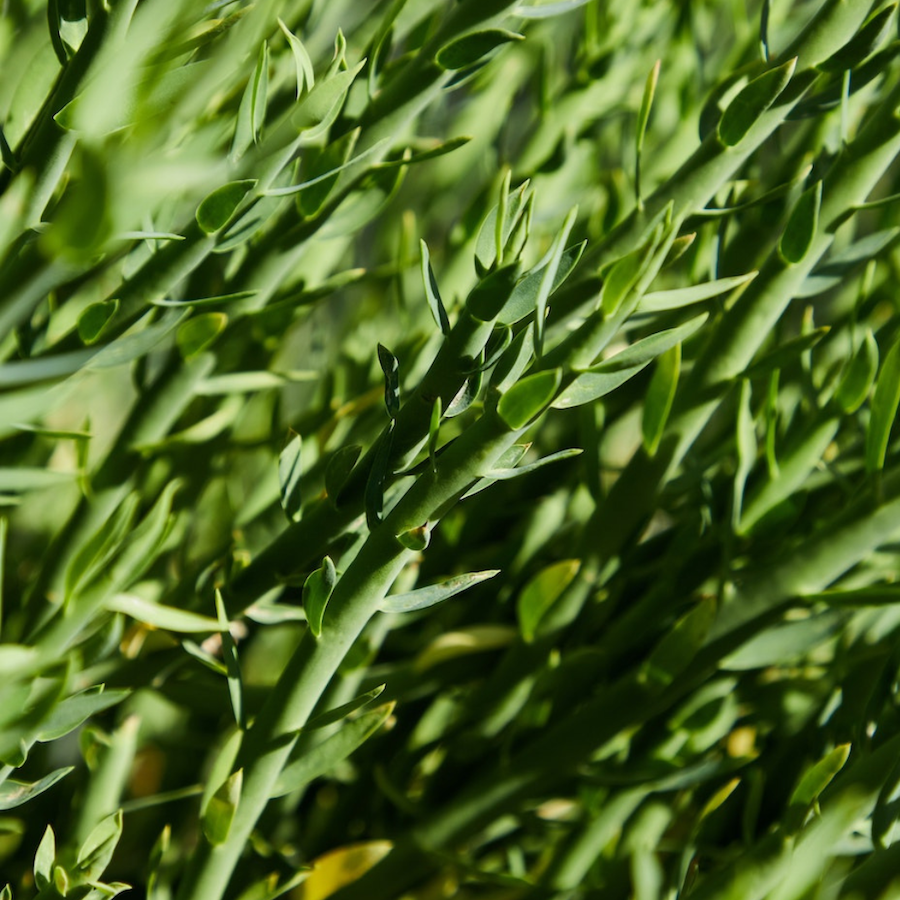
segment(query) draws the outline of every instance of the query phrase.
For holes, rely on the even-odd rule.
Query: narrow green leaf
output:
[[[234,770],[234,766],[244,738],[244,732],[239,728],[235,728],[216,751],[212,765],[203,788],[200,804],[200,811],[201,819],[204,817],[210,801],[215,794],[220,790]]]
[[[52,871],[56,856],[55,836],[51,826],[47,825],[35,856],[33,870],[35,885],[38,891],[42,891],[50,885],[52,880]]]
[[[447,70],[459,70],[473,65],[495,49],[505,43],[524,40],[524,35],[497,28],[472,32],[454,40],[440,49],[435,58],[438,65]]]
[[[553,399],[562,379],[562,372],[559,368],[532,374],[518,381],[500,397],[497,408],[499,416],[511,430],[521,429],[546,409]]]
[[[581,566],[581,561],[577,559],[568,559],[553,564],[532,577],[522,590],[517,601],[517,612],[520,631],[526,643],[532,642],[536,636],[538,627],[541,621],[575,578]]]
[[[591,371],[580,374],[552,403],[554,409],[569,409],[591,403],[611,392],[638,374],[650,363],[652,359],[648,359],[629,368],[621,369],[617,368],[612,371]]]
[[[490,209],[481,226],[476,240],[475,261],[476,272],[481,278],[494,267],[496,262],[497,232],[497,220],[500,213],[499,204]],[[502,237],[505,246],[509,241],[515,227],[525,212],[530,195],[529,182],[525,181],[511,194],[507,197]]]
[[[119,300],[115,299],[108,301],[99,301],[86,307],[78,318],[77,327],[78,334],[83,343],[87,345],[93,344],[101,337],[103,332],[118,310],[119,306]]]
[[[200,354],[210,346],[226,327],[228,322],[227,314],[220,312],[211,312],[194,316],[182,324],[178,329],[176,335],[176,343],[183,359],[187,361]]]
[[[640,678],[644,683],[661,688],[666,687],[691,665],[697,653],[704,643],[716,616],[716,598],[706,597],[678,620],[675,625],[662,639],[653,650],[641,668]]]
[[[384,374],[385,387],[384,392],[384,401],[387,412],[391,419],[395,419],[400,409],[399,364],[397,359],[389,349],[379,343],[377,347],[378,360]]]
[[[546,265],[530,270],[518,283],[497,317],[498,324],[512,325],[534,312],[537,305],[537,298],[543,282]],[[552,296],[574,269],[582,255],[588,242],[584,241],[565,250],[562,255],[551,284],[548,296]]]
[[[816,233],[822,197],[822,182],[821,180],[802,194],[791,214],[779,244],[779,253],[788,264],[796,264],[803,260],[809,250]]]
[[[518,465],[532,445],[528,444],[515,444],[502,453],[495,463],[495,469],[502,471],[515,470]],[[470,489],[462,495],[461,499],[464,500],[480,492],[495,483],[498,479],[488,475],[477,480]]]
[[[223,599],[220,590],[216,588],[215,597],[218,629],[221,634],[223,656],[226,666],[228,690],[237,727],[242,731],[246,729],[246,716],[244,700],[243,682],[235,640],[232,635]]]
[[[446,310],[440,295],[436,279],[430,263],[429,251],[424,240],[420,240],[422,274],[426,300],[437,325],[445,335],[450,333],[450,325]]]
[[[85,879],[97,879],[103,874],[110,862],[123,830],[123,815],[121,809],[101,820],[97,824],[79,849],[76,866]]]
[[[601,307],[606,316],[612,316],[618,309],[624,299],[646,269],[656,247],[655,241],[650,241],[644,246],[628,254],[615,262],[605,274],[601,297]]]
[[[872,55],[884,41],[891,27],[891,21],[898,5],[894,3],[877,12],[848,42],[829,58],[816,66],[824,72],[842,73],[857,67]]]
[[[206,633],[218,630],[218,621],[210,617],[149,601],[133,594],[119,593],[110,598],[105,604],[108,610],[126,615],[140,622],[161,630],[182,633]]]
[[[447,418],[452,418],[462,414],[475,402],[480,392],[483,382],[483,367],[484,351],[478,356],[478,362],[472,374],[467,377],[459,390],[449,403],[443,415]]]
[[[736,443],[738,463],[734,479],[732,509],[732,526],[735,531],[740,531],[745,487],[747,479],[755,463],[758,448],[754,423],[750,404],[751,394],[751,385],[749,379],[743,379],[741,383],[736,426]]]
[[[0,786],[0,810],[4,811],[15,808],[24,804],[48,789],[74,769],[74,767],[70,766],[55,770],[38,781],[29,784],[8,779]]]
[[[469,136],[460,136],[445,141],[421,139],[414,142],[400,157],[383,161],[376,164],[375,168],[382,169],[411,166],[446,155],[470,142],[473,138]]]
[[[615,355],[591,367],[588,371],[606,373],[629,370],[637,366],[646,364],[688,338],[698,330],[708,320],[708,314],[703,313],[674,328],[664,330],[639,340]]]
[[[717,133],[719,140],[723,146],[730,147],[738,144],[752,127],[783,91],[793,76],[798,61],[795,57],[757,77],[744,87],[726,108],[718,124]]]
[[[548,302],[562,259],[565,243],[576,221],[578,208],[574,207],[568,214],[561,229],[557,234],[548,254],[548,261],[541,273],[541,279],[535,299],[535,323],[534,341],[536,354],[540,356],[542,351],[544,327]]]
[[[497,575],[500,570],[487,570],[454,577],[439,583],[415,590],[411,592],[385,597],[378,606],[379,610],[386,613],[402,613],[416,611],[433,606],[471,587]]]
[[[8,519],[4,516],[0,516],[0,637],[3,631],[4,599],[3,585],[6,573],[6,554],[8,527]]]
[[[853,413],[862,405],[875,381],[879,359],[878,346],[871,329],[867,328],[863,339],[846,368],[835,392],[836,401],[846,413]]]
[[[332,594],[337,581],[337,576],[334,564],[330,557],[325,556],[321,567],[310,574],[305,581],[302,593],[302,602],[310,629],[315,637],[320,637],[325,609]]]
[[[900,340],[896,340],[885,357],[876,385],[871,405],[871,411],[866,434],[866,471],[872,473],[881,470],[884,464],[891,431],[900,401]]]
[[[850,755],[851,746],[848,742],[837,746],[806,771],[792,794],[789,802],[790,806],[799,805],[806,807],[813,803],[843,767]]]
[[[295,96],[298,100],[303,92],[311,90],[315,83],[314,71],[311,59],[305,47],[300,39],[290,31],[282,20],[278,17],[277,21],[280,28],[287,40],[295,62],[297,87]]]
[[[519,379],[525,371],[533,358],[533,324],[530,323],[527,327],[520,331],[500,357],[490,377],[489,384],[491,388],[503,393],[510,389]]]
[[[275,798],[291,793],[307,784],[316,778],[328,773],[332,768],[345,759],[382,727],[393,712],[394,703],[388,703],[345,724],[339,731],[311,749],[304,749],[303,755],[289,763],[281,773],[271,796]]]
[[[486,276],[482,277],[466,298],[466,307],[469,313],[475,318],[485,322],[494,321],[505,306],[512,295],[518,279],[519,268],[518,263],[512,263],[489,272]]]
[[[243,769],[239,769],[226,780],[210,799],[202,819],[203,832],[209,842],[214,846],[221,845],[227,840],[240,800],[242,787]]]
[[[364,58],[355,66],[348,70],[335,72],[318,81],[300,103],[291,120],[297,131],[303,133],[305,141],[312,142],[324,134],[337,117],[352,83],[367,62]]]
[[[764,62],[768,63],[770,59],[769,42],[769,23],[771,8],[771,0],[763,0],[762,6],[760,12],[760,22],[759,37],[761,56]]]
[[[774,348],[745,370],[743,377],[748,378],[754,378],[770,374],[794,363],[820,341],[831,329],[827,326],[823,326],[807,333],[799,335]]]
[[[239,160],[251,145],[258,142],[266,114],[268,79],[268,44],[264,41],[260,47],[254,71],[243,93],[239,109],[231,151],[231,157],[233,161]]]
[[[301,513],[303,500],[301,483],[302,479],[301,461],[302,453],[302,437],[297,433],[290,441],[279,456],[279,490],[281,506],[290,522],[297,521]]]
[[[205,233],[210,234],[217,232],[226,226],[233,217],[244,199],[257,183],[255,179],[246,179],[228,183],[211,192],[199,205],[196,212],[196,219],[200,227]]]
[[[650,457],[654,456],[661,440],[675,396],[680,375],[681,361],[681,344],[677,343],[659,356],[653,376],[646,392],[642,417],[642,444]]]
[[[511,468],[497,467],[490,469],[485,477],[493,482],[499,480],[509,480],[531,473],[548,465],[583,454],[582,448],[571,448],[556,452],[526,465]]]
[[[272,197],[278,197],[299,194],[325,182],[330,181],[336,184],[337,177],[340,173],[353,167],[357,167],[368,158],[380,154],[390,143],[390,139],[383,139],[354,157],[350,158],[320,174],[310,178],[300,183],[283,187],[269,188],[261,192],[261,196]],[[311,216],[318,211],[330,192],[332,186],[328,186],[327,190],[307,204],[301,205],[304,215]]]
[[[646,80],[637,119],[635,138],[636,147],[635,180],[635,190],[638,208],[643,209],[641,177],[641,166],[643,146],[646,131],[658,81],[661,64],[661,60],[657,59]]]
[[[170,310],[171,315],[165,314],[157,323],[140,327],[132,329],[128,333],[105,345],[93,356],[85,368],[89,370],[111,368],[127,364],[146,355],[164,340],[186,317],[189,313]]]
[[[362,448],[360,444],[350,444],[342,447],[333,454],[326,466],[324,477],[326,493],[336,508],[340,503],[340,493],[361,454]]]
[[[429,424],[429,431],[427,447],[432,470],[435,474],[437,471],[437,462],[436,455],[439,436],[442,413],[442,401],[438,395],[433,404]]]
[[[44,743],[54,741],[70,733],[80,726],[92,716],[122,702],[130,696],[131,690],[104,690],[102,684],[88,689],[62,700],[42,723],[36,735],[36,741]]]
[[[384,485],[390,473],[390,460],[393,442],[393,432],[396,419],[391,419],[388,428],[383,434],[373,461],[373,465],[368,478],[365,491],[365,508],[367,525],[370,531],[374,530],[382,521],[384,494]]]
[[[559,16],[589,4],[590,0],[558,0],[554,2],[532,5],[521,5],[514,8],[514,14],[527,19],[541,19]]]
[[[656,292],[649,292],[642,297],[638,306],[638,311],[642,313],[660,312],[678,309],[691,304],[714,298],[746,284],[757,276],[758,271],[751,271],[745,275],[728,277],[685,288],[674,289]]]
[[[382,694],[386,686],[382,684],[370,690],[339,706],[311,718],[303,727],[303,731],[307,732],[325,727],[339,721],[354,712],[368,705]]]
[[[179,308],[214,306],[218,306],[250,298],[256,296],[259,292],[255,290],[247,290],[211,297],[174,300],[167,298],[151,299],[150,303],[155,306]]]

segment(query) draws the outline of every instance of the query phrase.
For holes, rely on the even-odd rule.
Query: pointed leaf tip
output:
[[[562,380],[562,370],[557,368],[540,372],[527,376],[514,384],[500,399],[497,407],[499,416],[511,430],[517,430],[524,427],[551,403]]]
[[[793,76],[797,63],[796,57],[779,66],[771,69],[751,81],[745,86],[731,102],[722,115],[717,130],[719,140],[723,146],[730,147],[739,143],[751,128],[775,101],[785,88]]]

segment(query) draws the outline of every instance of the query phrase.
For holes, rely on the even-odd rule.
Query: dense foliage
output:
[[[440,898],[890,898],[900,890],[900,590],[900,454],[892,427],[900,398],[897,237],[900,67],[896,3],[847,0],[223,0],[206,5],[166,0],[6,0],[0,20],[0,599],[0,899],[144,896],[151,900]]]

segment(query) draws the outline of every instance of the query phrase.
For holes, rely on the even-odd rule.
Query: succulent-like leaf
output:
[[[408,593],[392,595],[384,598],[379,605],[380,611],[388,613],[401,613],[421,610],[437,604],[473,586],[496,576],[500,570],[485,570],[455,577]]]
[[[337,582],[337,576],[334,564],[330,557],[326,556],[323,560],[321,567],[313,571],[307,578],[303,587],[302,602],[310,629],[317,638],[321,633],[325,609]]]
[[[798,61],[794,58],[766,72],[749,82],[731,102],[722,115],[717,128],[717,134],[722,146],[729,147],[737,145],[784,90],[792,77]]]
[[[437,54],[436,61],[442,68],[450,70],[459,70],[473,65],[495,49],[505,43],[524,40],[524,35],[497,28],[493,28],[469,33],[451,42],[440,49]]]
[[[562,372],[558,369],[539,372],[528,376],[518,381],[500,397],[497,409],[499,416],[511,430],[518,430],[526,425],[548,407],[554,397],[562,379]]]

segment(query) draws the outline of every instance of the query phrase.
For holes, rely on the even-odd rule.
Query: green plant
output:
[[[0,386],[2,617],[0,720],[0,861],[9,897],[111,897],[131,885],[160,900],[415,896],[793,898],[892,896],[896,890],[899,471],[892,427],[900,399],[900,349],[895,300],[900,90],[896,4],[845,0],[769,4],[473,0],[263,0],[196,7],[173,0],[17,2],[0,18],[0,51],[11,76],[0,90]]]

